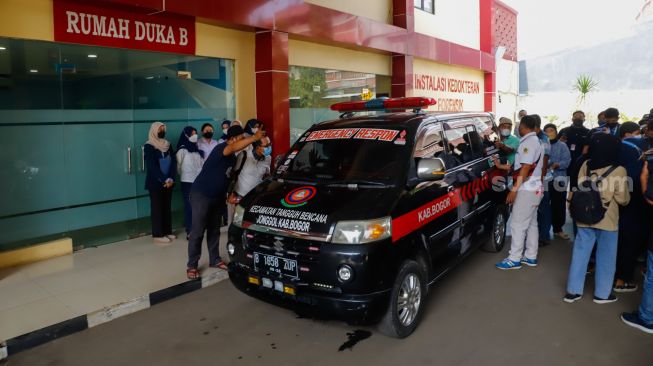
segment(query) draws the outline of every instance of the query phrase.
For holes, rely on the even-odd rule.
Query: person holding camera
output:
[[[229,128],[227,135],[228,139],[225,143],[217,145],[206,159],[200,173],[195,180],[192,186],[190,196],[192,211],[192,228],[189,236],[188,249],[187,277],[192,280],[199,278],[198,264],[201,254],[201,247],[205,230],[207,235],[207,247],[209,254],[209,266],[213,268],[228,269],[219,254],[220,221],[225,207],[227,178],[225,173],[235,162],[235,155],[253,143],[259,141],[265,136],[265,132],[261,130],[251,137],[245,137],[243,128],[238,125]]]

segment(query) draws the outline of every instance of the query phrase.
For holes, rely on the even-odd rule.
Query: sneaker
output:
[[[567,293],[563,299],[563,301],[569,303],[573,303],[581,299],[582,297],[583,296],[579,294],[575,294]]]
[[[520,269],[521,267],[521,263],[512,261],[507,258],[503,260],[503,261],[496,264],[495,267],[499,269],[504,270]]]
[[[636,284],[629,283],[625,283],[622,285],[616,285],[612,288],[614,292],[622,293],[633,292],[637,291],[638,287]]]
[[[521,261],[521,263],[531,267],[535,267],[539,264],[538,263],[537,259],[529,259],[524,257]]]
[[[616,302],[618,300],[616,296],[614,294],[610,294],[610,296],[606,299],[602,299],[595,296],[594,297],[593,302],[599,304],[604,304]]]
[[[166,237],[172,241],[176,239],[177,237],[176,235],[170,234],[171,235],[166,235]]]
[[[169,243],[172,241],[169,238],[164,236],[165,237],[153,237],[153,241],[156,243]]]
[[[650,334],[653,334],[653,324],[647,324],[642,321],[637,312],[632,313],[622,313],[621,318],[623,322],[630,326],[638,329]]]

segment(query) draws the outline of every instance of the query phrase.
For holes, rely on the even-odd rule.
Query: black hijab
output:
[[[600,169],[612,165],[618,165],[618,160],[620,149],[620,140],[615,136],[610,134],[600,132],[590,136],[588,156],[589,159],[588,164],[589,169],[592,170]]]

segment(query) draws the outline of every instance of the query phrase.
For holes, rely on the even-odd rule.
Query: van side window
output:
[[[448,148],[451,153],[464,163],[470,162],[483,156],[483,139],[476,130],[475,125],[468,125],[466,126],[453,128],[445,131],[445,136],[448,144]]]
[[[440,153],[445,151],[443,140],[441,134],[441,129],[434,126],[423,131],[420,135],[415,146],[414,158],[427,158],[438,157]]]

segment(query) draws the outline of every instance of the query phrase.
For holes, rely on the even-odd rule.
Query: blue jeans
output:
[[[583,290],[588,263],[595,243],[597,244],[596,257],[595,282],[595,297],[602,299],[606,299],[611,295],[616,267],[618,231],[607,231],[598,229],[583,227],[578,227],[578,232],[574,242],[572,260],[570,267],[567,288],[567,292],[571,294],[583,294]]]
[[[647,324],[653,324],[653,250],[648,250],[647,267],[646,277],[643,286],[643,294],[642,301],[639,308],[639,316],[642,321]]]
[[[181,182],[181,190],[183,198],[184,208],[184,224],[187,235],[191,232],[192,224],[192,210],[189,197],[192,186],[192,183]]]
[[[542,241],[547,240],[551,240],[551,236],[550,233],[552,225],[552,217],[551,198],[550,193],[546,184],[544,190],[543,197],[538,208],[537,218],[539,233],[539,240]]]

